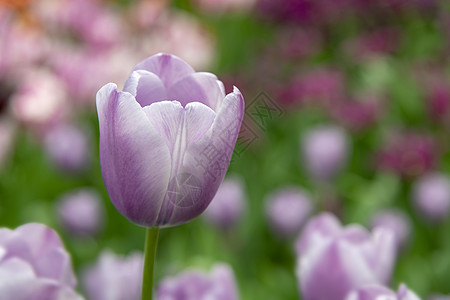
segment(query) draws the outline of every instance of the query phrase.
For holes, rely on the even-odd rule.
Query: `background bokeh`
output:
[[[298,235],[286,237],[273,230],[267,218],[267,198],[274,190],[294,185],[306,191],[314,204],[313,213],[330,210],[346,224],[356,222],[370,227],[373,216],[381,210],[397,209],[405,212],[411,224],[409,240],[398,255],[392,287],[403,281],[423,298],[435,293],[450,293],[450,223],[447,204],[437,209],[439,218],[415,203],[418,182],[430,174],[448,175],[450,171],[450,102],[449,67],[450,7],[446,1],[430,0],[317,0],[179,0],[175,1],[39,0],[4,1],[0,2],[0,225],[13,228],[28,222],[42,222],[57,230],[71,254],[78,274],[95,261],[104,248],[124,255],[143,248],[145,230],[129,222],[115,210],[103,186],[98,155],[98,124],[95,106],[95,93],[104,84],[115,81],[120,89],[135,63],[157,52],[173,53],[184,59],[198,71],[212,71],[224,82],[228,93],[235,84],[243,93],[247,108],[239,140],[228,174],[243,180],[246,199],[242,216],[233,227],[225,229],[213,226],[201,217],[185,225],[161,230],[156,271],[157,281],[192,266],[207,268],[218,261],[230,263],[235,272],[242,299],[299,299],[298,284],[295,274],[296,258],[293,244]],[[305,152],[311,131],[324,126],[338,128],[347,138],[333,175],[318,178],[307,167],[321,149]],[[62,198],[85,187],[101,198],[96,231],[76,236],[62,220]],[[82,208],[78,219],[89,221]],[[449,195],[443,195],[444,202],[450,203]]]

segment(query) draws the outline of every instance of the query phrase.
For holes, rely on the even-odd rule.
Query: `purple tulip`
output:
[[[224,180],[220,186],[215,196],[204,213],[205,218],[212,224],[224,229],[233,226],[242,216],[245,206],[246,198],[244,188],[244,183],[239,178],[230,178]]]
[[[428,174],[421,177],[415,184],[413,188],[413,199],[416,207],[420,214],[426,219],[433,221],[440,221],[447,218],[450,213],[450,180],[445,176],[441,174]]]
[[[204,211],[214,196],[227,170],[239,131],[244,111],[244,99],[236,87],[232,93],[225,96],[223,85],[212,73],[197,73],[187,64],[177,57],[165,54],[156,54],[136,65],[126,83],[122,92],[117,91],[117,86],[111,83],[104,86],[97,94],[97,105],[100,127],[100,159],[105,186],[113,203],[118,210],[131,221],[139,225],[150,227],[157,226],[172,226],[188,222]]]
[[[89,160],[89,143],[88,138],[85,132],[75,126],[63,124],[64,125],[58,125],[52,128],[46,133],[44,141],[45,143],[45,148],[52,163],[62,170],[73,172],[81,171],[87,167]]]
[[[103,204],[99,194],[93,189],[86,188],[65,194],[60,198],[58,208],[58,213],[63,226],[70,232],[76,235],[83,236],[88,236],[99,232],[103,222]]]
[[[396,254],[394,236],[391,232],[383,228],[378,228],[371,234],[366,230],[358,225],[350,225],[343,228],[337,219],[332,214],[324,213],[309,221],[302,233],[296,245],[297,253],[299,257],[297,273],[301,292],[305,300],[343,300],[350,291],[367,284],[385,284],[389,281]]]
[[[136,300],[140,299],[141,293],[141,288],[143,261],[143,257],[141,253],[135,253],[122,258],[108,251],[104,251],[101,255],[97,263],[85,271],[83,275],[83,283],[88,299],[99,300]]]
[[[30,223],[19,227],[13,230],[2,228],[0,230],[0,299],[34,299],[38,300],[75,299],[83,299],[75,293],[76,280],[72,268],[70,256],[65,249],[58,235],[50,228],[44,225],[35,223]]]
[[[409,217],[403,211],[393,209],[389,210],[380,211],[375,214],[372,219],[371,226],[373,228],[379,227],[383,227],[393,232],[395,236],[396,242],[399,250],[408,242],[411,231],[411,223]]]
[[[311,200],[305,191],[297,187],[293,186],[280,189],[269,195],[267,200],[266,211],[270,224],[276,233],[286,237],[292,236],[298,232],[309,216],[311,214],[313,207]]]
[[[380,299],[389,300],[420,300],[420,298],[406,287],[403,283],[396,293],[387,288],[383,286],[377,285],[370,285],[359,288],[355,290],[348,295],[345,300],[382,300]]]
[[[200,271],[187,271],[175,277],[170,277],[163,280],[160,284],[157,290],[157,300],[205,300],[209,299],[214,300],[236,300],[239,298],[234,276],[231,267],[225,264],[216,264],[208,275]]]
[[[302,140],[303,154],[305,163],[308,171],[313,177],[319,180],[328,180],[335,176],[342,168],[346,162],[349,150],[348,139],[347,135],[343,130],[338,127],[327,126],[316,128],[308,132]]]

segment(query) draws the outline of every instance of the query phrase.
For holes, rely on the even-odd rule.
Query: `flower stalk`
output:
[[[152,300],[153,298],[154,271],[155,260],[156,256],[157,247],[159,232],[159,227],[152,227],[146,229],[145,251],[144,256],[145,254],[144,263],[143,274],[142,291],[142,295],[141,300]]]

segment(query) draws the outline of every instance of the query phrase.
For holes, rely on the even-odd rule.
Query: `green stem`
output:
[[[159,227],[153,227],[151,228],[147,228],[146,232],[145,251],[145,256],[143,274],[142,291],[142,295],[141,300],[153,300],[153,289],[154,273],[154,269],[156,253],[159,231]]]

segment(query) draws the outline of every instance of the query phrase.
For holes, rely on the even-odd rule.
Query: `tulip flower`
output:
[[[267,201],[266,210],[269,221],[270,224],[276,233],[286,237],[291,236],[299,232],[300,228],[304,224],[311,213],[313,208],[311,200],[308,194],[301,189],[296,187],[287,187],[278,190],[269,195]]]
[[[244,99],[236,87],[232,93],[225,95],[223,84],[213,74],[196,72],[186,63],[177,57],[165,54],[157,54],[137,64],[125,83],[123,91],[118,91],[116,84],[110,83],[101,88],[97,94],[97,104],[100,132],[100,160],[103,178],[108,193],[113,203],[120,213],[136,224],[148,227],[147,233],[148,247],[155,247],[159,227],[166,227],[178,225],[190,221],[204,211],[214,196],[227,170],[240,128],[244,112]],[[143,289],[150,287],[144,275]],[[147,297],[150,291],[144,291],[143,298]],[[154,249],[149,251],[154,255]]]
[[[433,174],[427,174],[423,176],[414,184],[413,191],[413,199],[417,210],[424,219],[436,222],[444,220],[450,215],[450,180],[442,174],[435,173]]]
[[[109,251],[103,251],[97,263],[85,270],[82,279],[83,284],[88,299],[99,300],[120,300],[124,299],[131,300],[135,300],[139,299],[141,286],[143,261],[143,257],[141,253],[135,253],[131,254],[126,257],[120,257]]]
[[[209,274],[195,270],[185,272],[175,277],[170,277],[163,280],[160,284],[157,292],[158,300],[204,300],[208,299],[215,300],[236,300],[239,298],[233,272],[230,266],[223,264],[216,264]]]
[[[387,288],[383,286],[377,285],[370,285],[362,287],[351,292],[344,300],[376,300],[380,299],[391,300],[420,300],[420,298],[406,287],[403,283],[396,293]]]
[[[377,212],[372,218],[371,224],[371,228],[382,227],[392,231],[394,233],[398,250],[405,246],[408,241],[411,231],[411,222],[407,214],[400,210],[390,209],[392,210],[385,210]]]
[[[58,212],[59,217],[64,227],[71,233],[78,236],[88,236],[93,235],[99,232],[103,222],[103,204],[99,194],[95,190],[87,188],[86,188],[70,192],[65,194],[59,199]]]
[[[241,217],[245,207],[246,198],[242,180],[238,178],[230,178],[224,180],[220,186],[215,196],[206,210],[205,209],[204,215],[208,222],[220,228],[225,229],[234,225]]]
[[[302,140],[303,156],[308,172],[309,170],[310,175],[319,180],[329,180],[339,172],[343,167],[347,159],[349,150],[349,143],[347,135],[343,130],[338,127],[327,126],[316,128],[308,132]]]
[[[58,235],[52,229],[41,224],[31,223],[19,227],[14,230],[4,228],[0,228],[0,299],[43,299],[54,300],[61,299],[74,300],[83,299],[75,293],[76,280],[72,268],[70,256],[65,249]]]
[[[343,228],[334,215],[324,213],[309,221],[305,227],[297,243],[296,248],[299,259],[297,272],[300,288],[304,300],[344,300],[346,295],[352,290],[368,284],[387,284],[390,278],[396,252],[394,235],[389,231],[383,228],[376,228],[372,234],[358,225],[350,225]]]
[[[50,129],[46,132],[44,140],[45,148],[51,162],[60,169],[69,172],[80,172],[88,166],[90,158],[89,155],[89,140],[87,134],[82,130],[76,126],[64,124],[60,124]]]

